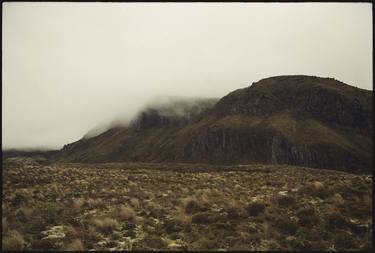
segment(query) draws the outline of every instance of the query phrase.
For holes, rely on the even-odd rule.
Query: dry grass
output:
[[[130,203],[131,204],[133,208],[138,209],[140,208],[140,203],[138,199],[136,198],[131,198]]]
[[[85,203],[85,199],[83,198],[77,198],[79,199],[74,199],[72,204],[75,209],[81,209],[82,207]]]
[[[119,227],[119,224],[117,220],[107,217],[103,217],[105,218],[99,218],[93,219],[92,224],[98,229],[103,232],[111,232],[115,229]]]
[[[190,225],[192,221],[192,217],[191,216],[186,214],[182,212],[180,212],[178,213],[173,216],[173,218],[177,224],[184,225]]]
[[[19,232],[15,230],[11,230],[8,234],[3,236],[2,239],[2,244],[3,250],[23,250],[25,246],[25,242],[24,238]]]
[[[65,250],[70,251],[81,251],[85,250],[83,242],[79,239],[74,239],[71,243],[66,246]]]
[[[135,220],[136,222],[136,213],[132,207],[128,206],[124,206],[120,207],[117,213],[117,218],[118,216],[119,220],[123,221],[125,220],[134,222]]]
[[[287,166],[251,166],[249,171],[242,169],[207,171],[200,165],[200,172],[195,172],[197,164],[180,170],[168,165],[147,170],[141,164],[131,165],[138,167],[122,168],[107,164],[94,165],[60,164],[49,166],[3,168],[3,248],[22,250],[145,250],[279,250],[311,250],[328,251],[335,244],[335,249],[354,250],[369,248],[372,242],[372,179],[367,176],[331,171],[312,170]],[[62,229],[63,233],[55,231],[50,239],[40,238],[53,228]]]
[[[326,185],[321,182],[317,181],[310,183],[302,187],[301,187],[300,191],[305,194],[321,198],[322,199],[323,199],[327,198],[333,194],[333,192],[330,186]]]

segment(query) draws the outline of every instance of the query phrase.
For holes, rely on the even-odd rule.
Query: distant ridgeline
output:
[[[175,101],[147,108],[140,113],[129,126],[112,128],[97,136],[83,139],[67,145],[55,155],[54,161],[69,162],[103,162],[126,161],[155,162],[181,162],[223,164],[243,164],[254,163],[287,164],[329,169],[357,170],[361,169],[370,170],[372,166],[372,132],[373,126],[372,91],[356,88],[331,78],[298,75],[296,76],[280,76],[263,79],[246,88],[235,90],[219,100],[211,99],[198,99],[191,101]]]
[[[58,150],[22,150],[11,149],[7,150],[2,150],[2,154],[3,164],[15,164],[13,165],[22,164],[35,164],[48,163],[57,151]]]

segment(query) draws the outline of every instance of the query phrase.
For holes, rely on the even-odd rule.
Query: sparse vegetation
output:
[[[70,251],[82,251],[84,250],[84,246],[81,240],[79,239],[75,239],[69,244],[68,244],[66,248],[65,249],[65,250]]]
[[[265,208],[265,204],[261,202],[251,202],[253,203],[249,203],[246,208],[249,214],[249,215],[253,216],[257,216],[259,214],[264,212]]]
[[[57,165],[5,167],[3,171],[3,196],[2,238],[3,250],[182,250],[370,250],[372,243],[372,176],[288,166],[271,166],[255,165],[211,170],[208,174],[203,165],[174,165],[160,164],[150,169],[145,169],[142,164],[133,164],[128,167],[122,167],[118,164],[85,165],[75,164],[55,164]]]
[[[12,230],[7,233],[7,234],[3,236],[3,250],[23,250],[25,246],[25,241],[22,235],[16,230]]]
[[[134,222],[136,219],[136,214],[132,207],[127,206],[123,206],[119,209],[118,214],[118,216],[120,220],[126,220]]]
[[[101,219],[97,218],[92,221],[93,225],[97,227],[100,231],[107,233],[113,232],[113,230],[119,227],[119,222],[118,224],[117,220],[107,217]]]

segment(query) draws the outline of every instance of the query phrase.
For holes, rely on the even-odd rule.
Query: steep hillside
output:
[[[216,104],[201,100],[193,106],[185,106],[182,113],[169,113],[171,108],[180,108],[176,101],[168,106],[147,108],[141,112],[128,127],[113,128],[95,137],[83,139],[65,146],[56,157],[56,161],[73,162],[100,162],[123,161],[162,162],[194,162],[218,164],[233,164],[256,163],[288,164],[333,169],[370,169],[372,165],[372,92],[353,87],[333,79],[308,76],[278,76],[261,80],[246,88],[237,90],[220,99]]]

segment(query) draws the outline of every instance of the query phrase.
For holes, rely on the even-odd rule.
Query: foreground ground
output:
[[[370,249],[372,232],[372,176],[351,174],[342,172],[283,166],[256,165],[229,167],[194,165],[138,164],[99,164],[93,165],[72,164],[3,166],[3,212],[2,221],[3,249],[44,250],[151,250],[155,249],[174,250],[346,250]]]

